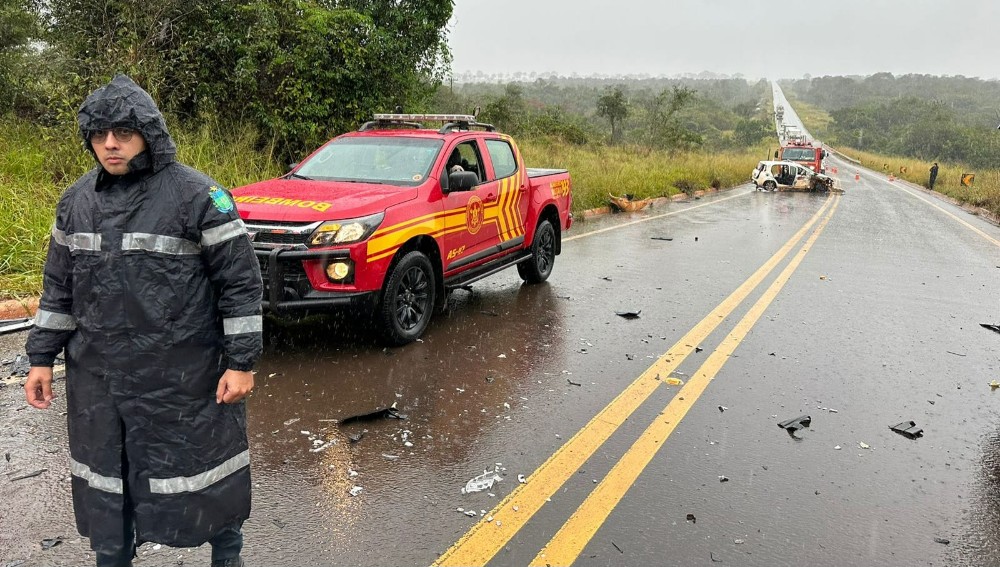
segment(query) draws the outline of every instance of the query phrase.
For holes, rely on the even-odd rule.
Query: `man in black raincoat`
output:
[[[242,524],[250,512],[249,456],[243,398],[254,385],[251,370],[261,351],[261,275],[248,235],[229,193],[204,174],[175,161],[176,147],[152,98],[129,78],[121,75],[87,97],[78,114],[84,144],[99,164],[70,187],[59,200],[44,272],[44,292],[27,345],[31,368],[25,387],[29,404],[46,409],[53,398],[51,386],[54,358],[65,349],[70,463],[74,509],[79,533],[90,538],[99,566],[130,566],[137,544],[147,541],[185,548],[212,542],[212,566],[241,566]]]

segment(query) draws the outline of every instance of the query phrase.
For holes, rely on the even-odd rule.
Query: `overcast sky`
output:
[[[449,36],[455,74],[480,71],[487,73],[554,72],[561,75],[626,74],[670,75],[709,72],[772,78],[852,74],[867,75],[882,71],[1000,78],[1000,0],[626,0],[456,0]]]

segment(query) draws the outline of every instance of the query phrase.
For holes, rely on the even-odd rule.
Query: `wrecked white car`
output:
[[[818,173],[794,162],[784,161],[760,161],[749,177],[757,190],[774,191],[824,191],[839,190],[837,182],[833,177]]]

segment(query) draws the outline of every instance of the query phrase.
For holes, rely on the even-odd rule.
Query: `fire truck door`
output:
[[[497,225],[491,211],[496,209],[498,198],[498,181],[489,179],[482,155],[476,140],[472,139],[457,144],[450,152],[443,175],[456,168],[476,173],[481,182],[473,189],[448,192],[444,198],[444,209],[448,212],[442,250],[445,272],[455,269],[493,255],[498,239]]]

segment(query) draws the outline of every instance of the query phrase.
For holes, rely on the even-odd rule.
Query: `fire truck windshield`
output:
[[[784,148],[781,156],[783,160],[796,161],[814,161],[816,158],[816,152],[814,148]]]
[[[294,175],[310,179],[384,184],[402,186],[416,186],[425,181],[444,140],[394,137],[372,137],[340,138],[330,142],[300,166]]]

